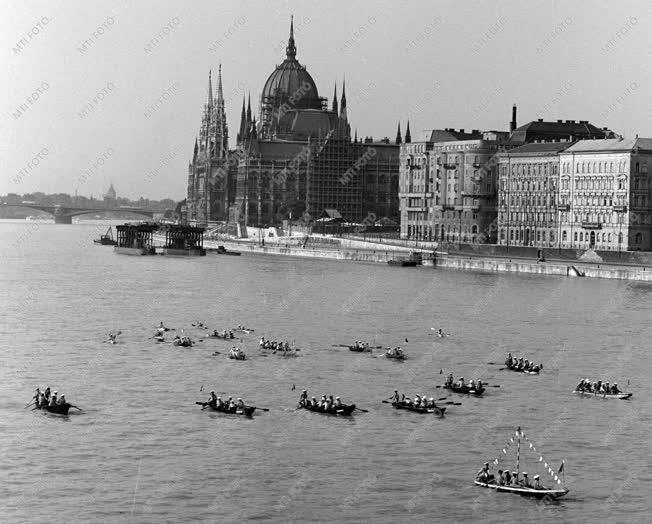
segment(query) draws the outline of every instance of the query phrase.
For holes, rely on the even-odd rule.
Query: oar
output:
[[[259,407],[256,406],[257,411],[258,410],[267,412],[271,410],[269,408],[265,408]],[[254,407],[252,406],[246,406],[249,407]]]
[[[82,409],[76,406],[71,404],[70,407],[77,409],[81,411],[83,411]]]
[[[359,410],[359,411],[367,413],[368,411],[368,410],[356,407],[355,410]]]
[[[384,403],[388,403],[390,404],[393,403],[388,400],[383,400],[380,402]]]
[[[24,409],[25,409],[34,403],[34,398],[33,400],[29,402],[25,407],[24,405]]]
[[[451,401],[443,403],[446,405],[462,405],[462,403]]]

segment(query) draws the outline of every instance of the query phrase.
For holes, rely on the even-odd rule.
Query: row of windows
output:
[[[511,164],[511,176],[522,175],[539,175],[557,174],[557,163],[549,163],[539,163],[533,164],[529,163],[525,164]],[[508,174],[508,166],[503,164],[501,172],[504,176]]]
[[[574,180],[574,185],[575,189],[593,190],[608,189],[614,189],[614,179],[611,177],[576,177]],[[571,178],[562,178],[561,183],[561,190],[570,190]],[[624,177],[617,180],[617,186],[618,190],[627,190],[627,181]]]
[[[575,170],[576,173],[614,173],[615,168],[619,173],[623,173],[627,171],[627,167],[628,161],[623,160],[616,163],[612,161],[607,161],[593,162],[589,161],[577,162]],[[638,162],[637,161],[634,167],[634,172],[637,173],[642,172],[647,174],[647,160],[642,163]],[[570,173],[572,169],[571,167],[572,163],[570,162],[564,162],[562,165],[562,173]]]
[[[527,207],[534,206],[543,206],[550,207],[555,206],[555,195],[543,196],[537,195],[536,197],[532,196],[525,196],[511,195],[509,201],[511,206]],[[501,199],[501,205],[504,206],[506,202],[504,196]]]
[[[511,223],[524,222],[530,222],[553,223],[555,222],[555,214],[551,213],[536,213],[514,212],[509,213],[501,213],[501,221],[505,221],[508,215]]]

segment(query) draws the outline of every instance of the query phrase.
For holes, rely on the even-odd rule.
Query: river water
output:
[[[177,522],[195,520],[214,522],[418,522],[483,520],[487,522],[574,522],[600,519],[609,522],[647,522],[652,490],[650,348],[652,337],[652,285],[636,282],[463,272],[269,256],[180,258],[121,256],[91,242],[107,225],[62,225],[0,221],[1,370],[0,393],[2,484],[0,513],[4,522]],[[521,469],[540,474],[545,485],[555,482],[538,464],[540,452],[556,471],[563,458],[569,495],[554,505],[474,487],[473,478],[483,462],[497,458],[519,424],[537,448],[537,454],[521,447]],[[444,398],[440,385],[448,372],[493,383],[484,398],[452,397],[463,405],[450,405],[443,420],[404,412],[380,402],[395,390]],[[241,343],[250,359],[243,362],[226,359],[227,343],[208,339],[189,350],[148,340],[160,320],[199,339],[203,333],[190,325],[198,319],[219,330],[241,324],[257,329]],[[313,395],[333,394],[366,410],[347,420],[294,410],[301,389]],[[195,401],[205,400],[211,390],[271,409],[248,419],[203,412]],[[24,409],[35,387],[48,385],[85,411],[62,417]],[[606,379],[634,392],[631,402],[575,397],[571,392],[579,378]],[[355,339],[403,347],[410,358],[402,363],[332,347]],[[261,335],[295,342],[302,350],[299,358],[258,355],[257,338]],[[545,363],[538,377],[499,370],[507,352]],[[120,343],[113,346],[103,342],[109,330],[121,330]],[[444,339],[432,337],[431,326],[453,333]],[[510,447],[506,467],[515,466]]]

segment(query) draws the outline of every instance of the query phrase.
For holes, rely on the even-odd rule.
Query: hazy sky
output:
[[[652,112],[649,96],[652,85],[652,10],[649,1],[383,1],[316,2],[131,1],[20,1],[3,2],[0,26],[0,58],[3,72],[0,138],[0,192],[65,192],[99,196],[113,183],[120,196],[182,199],[186,193],[187,169],[206,96],[208,70],[222,66],[227,115],[232,146],[238,129],[242,94],[250,89],[256,114],[263,84],[276,65],[284,60],[290,14],[294,14],[297,57],[314,78],[321,96],[332,97],[334,82],[346,77],[349,120],[360,136],[395,137],[397,121],[410,119],[413,136],[423,128],[507,129],[513,103],[517,102],[519,125],[535,118],[588,120],[628,136],[652,136]]]

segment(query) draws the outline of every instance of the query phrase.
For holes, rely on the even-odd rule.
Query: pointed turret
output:
[[[195,162],[197,157],[198,151],[198,141],[197,136],[195,142],[194,146],[193,159],[193,163]]]
[[[248,99],[247,110],[246,115],[248,124],[249,122],[250,124],[252,120],[251,103],[250,98],[250,94],[249,92]]]
[[[405,143],[411,143],[410,124],[408,119],[407,124],[407,126],[405,136]]]
[[[209,108],[212,108],[213,104],[213,94],[212,85],[211,70],[209,70],[208,89],[208,101],[207,103]]]
[[[342,95],[340,107],[340,118],[346,121],[347,119],[346,99],[345,88],[345,78],[343,82]]]
[[[337,93],[337,89],[336,84],[335,82],[334,90],[334,94],[332,104],[332,111],[336,114],[334,115],[338,115],[338,108]]]
[[[399,120],[397,134],[395,143],[399,145],[402,143],[402,138],[401,133],[400,122]]]
[[[288,59],[294,60],[296,56],[296,48],[293,31],[293,16],[291,16],[290,33],[288,44],[286,48],[286,55]]]
[[[245,98],[243,94],[242,108],[241,113],[241,119],[239,131],[237,135],[237,141],[238,143],[242,142],[245,138],[246,128],[246,117],[245,102]]]
[[[221,64],[219,64],[218,73],[218,84],[217,101],[218,105],[223,105],[224,101],[223,96],[222,77],[221,72]]]
[[[357,129],[356,127],[355,132],[354,143],[357,143],[358,141],[357,133]]]

